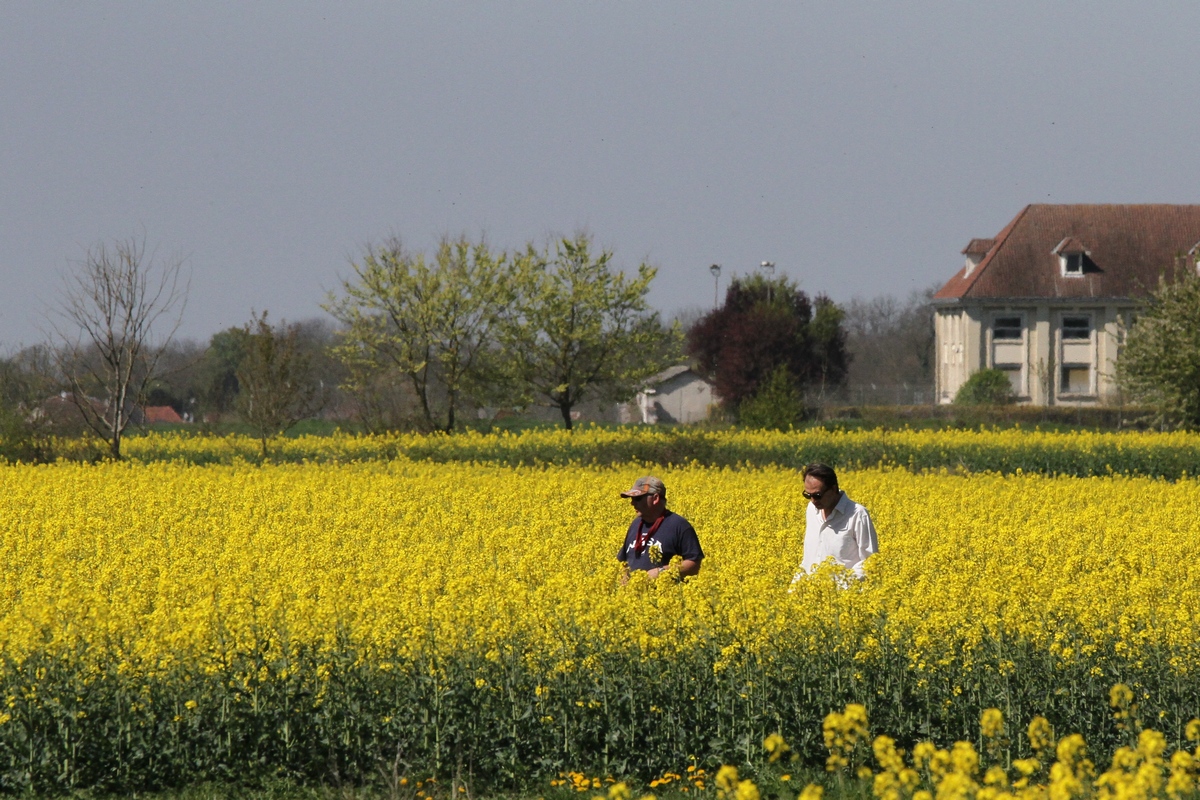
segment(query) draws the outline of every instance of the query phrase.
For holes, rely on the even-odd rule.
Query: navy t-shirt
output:
[[[667,566],[676,554],[684,560],[700,561],[704,556],[695,530],[686,519],[668,510],[655,534],[648,539],[640,555],[635,552],[634,546],[641,531],[651,526],[644,524],[640,515],[636,516],[629,527],[624,542],[617,555],[618,560],[627,563],[631,570],[648,570]],[[654,548],[661,552],[661,560],[657,562],[652,560],[651,555]]]

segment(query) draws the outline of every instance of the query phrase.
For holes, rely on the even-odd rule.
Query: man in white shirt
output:
[[[793,581],[813,572],[830,558],[849,569],[856,578],[864,577],[863,565],[867,558],[878,551],[877,534],[867,510],[839,489],[835,471],[825,464],[813,463],[804,468],[804,496],[808,501],[802,563]]]

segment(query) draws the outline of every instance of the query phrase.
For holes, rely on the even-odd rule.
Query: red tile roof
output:
[[[1158,285],[1159,276],[1175,267],[1200,240],[1200,205],[1059,205],[1037,204],[1027,206],[997,235],[994,244],[980,263],[968,272],[964,267],[935,294],[934,301],[1062,298],[1132,298],[1145,296]],[[1063,276],[1056,248],[1063,245],[1059,252],[1088,252],[1083,276]]]
[[[990,250],[995,243],[995,239],[973,238],[969,243],[961,252],[965,255],[978,255],[983,256]]]
[[[170,406],[147,406],[144,411],[146,424],[169,423],[182,423],[183,421],[179,414]]]
[[[1082,254],[1090,252],[1085,245],[1076,238],[1068,236],[1061,241],[1051,252],[1058,255],[1071,254]]]

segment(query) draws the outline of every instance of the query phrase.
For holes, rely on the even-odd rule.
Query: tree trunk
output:
[[[571,404],[565,402],[558,405],[564,422],[565,429],[572,430],[571,408]]]
[[[413,372],[409,372],[408,374],[416,395],[419,399],[422,412],[428,426],[427,430],[431,431],[436,430],[438,426],[433,419],[431,409],[426,392],[427,384],[421,381],[417,374]]]
[[[448,395],[447,423],[444,431],[448,434],[453,432],[455,421],[455,412],[456,398],[454,393],[451,391]]]

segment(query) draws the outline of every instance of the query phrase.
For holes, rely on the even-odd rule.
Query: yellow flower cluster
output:
[[[823,725],[824,744],[829,751],[829,756],[826,762],[826,770],[833,772],[850,766],[856,750],[865,739],[868,731],[866,708],[860,704],[848,704],[843,713],[833,712],[826,716]]]
[[[1045,720],[1037,717],[1028,728],[1029,743],[1037,756],[1012,762],[1012,775],[998,754],[983,760],[971,742],[958,741],[947,751],[926,740],[913,747],[910,763],[891,737],[878,735],[872,744],[879,771],[860,769],[857,777],[871,780],[873,795],[880,800],[1153,800],[1160,797],[1174,800],[1194,796],[1199,768],[1196,742],[1200,737],[1200,718],[1188,724],[1187,736],[1194,749],[1179,748],[1168,759],[1166,738],[1159,731],[1141,730],[1135,746],[1120,746],[1113,754],[1111,767],[1098,777],[1082,734],[1071,734],[1055,742]],[[825,730],[844,730],[852,717],[856,737],[867,735],[866,713],[861,706],[847,706],[844,713],[833,712],[826,718]],[[1002,735],[1004,719],[999,709],[986,709],[979,725],[983,739],[992,741]],[[836,758],[839,771],[849,767],[843,756],[845,744],[826,735],[831,760]],[[1040,783],[1035,777],[1045,774],[1049,779]],[[1052,758],[1048,771],[1042,768]]]
[[[603,782],[611,783],[610,794],[619,794],[628,788],[623,784],[617,784],[613,778],[602,779],[597,776],[590,777],[581,772],[571,771],[564,773],[560,773],[557,779],[551,780],[550,785],[554,787],[563,786],[569,787],[580,793],[600,788]]]
[[[730,765],[724,765],[719,770],[716,777],[717,795],[720,800],[760,800],[760,793],[756,784],[751,779],[740,779],[737,767]]]
[[[775,732],[764,739],[763,746],[769,756],[769,762],[773,763],[778,761],[789,752],[790,747],[782,736]]]

